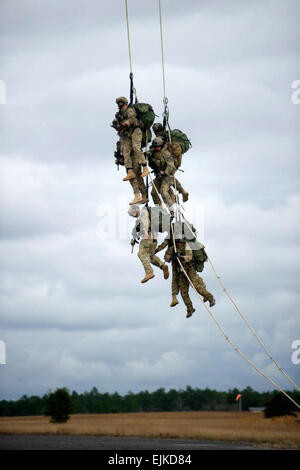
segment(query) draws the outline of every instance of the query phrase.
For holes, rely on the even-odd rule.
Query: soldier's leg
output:
[[[176,266],[175,261],[172,261],[172,281],[171,285],[172,293],[172,300],[170,306],[170,307],[174,307],[175,306],[179,303],[177,298],[178,292],[179,294],[179,289],[178,272]]]
[[[205,284],[203,280],[197,273],[194,268],[189,268],[188,273],[188,275],[190,279],[197,291],[203,298],[203,302],[209,301],[210,306],[216,305],[215,304],[215,300],[213,296],[207,289]]]
[[[179,276],[179,282],[180,292],[183,300],[187,308],[187,318],[190,317],[195,310],[189,295],[189,282],[184,273],[180,273]]]
[[[172,262],[172,285],[171,283],[172,289],[172,295],[178,295],[179,291],[179,284],[178,271],[175,263],[177,262],[173,261]]]
[[[147,199],[146,192],[147,194],[146,187],[146,186],[142,177],[141,176],[141,167],[137,160],[137,158],[135,154],[132,156],[133,168],[134,172],[136,176],[137,186],[138,184],[138,189],[142,196],[143,202],[144,203],[148,202],[147,201]]]
[[[140,192],[142,196],[143,201],[141,202],[145,203],[148,202],[146,186],[143,179],[140,174],[137,178],[138,187]]]
[[[121,153],[123,154],[124,158],[124,163],[126,170],[127,174],[128,175],[123,178],[123,181],[127,181],[135,178],[135,175],[133,170],[132,151],[132,147],[131,138],[129,137],[122,137],[121,140]]]
[[[161,201],[159,196],[161,189],[161,178],[157,177],[153,180],[153,183],[151,193],[152,198],[155,205],[161,205]]]
[[[138,256],[142,263],[145,271],[145,276],[142,280],[141,282],[143,283],[155,276],[154,275],[153,270],[151,265],[150,256],[151,246],[153,242],[149,240],[142,239],[140,243],[139,249]]]
[[[184,192],[184,190],[180,182],[175,178],[174,179],[173,185],[175,189],[176,186],[176,190],[180,193],[182,193],[183,190]]]
[[[128,137],[122,137],[120,140],[120,150],[124,157],[124,162],[126,170],[131,169],[133,169],[133,165],[131,152],[132,150],[131,139]]]
[[[157,241],[153,242],[152,241],[152,245],[150,248],[150,260],[153,265],[159,267],[162,271],[163,269],[164,278],[167,279],[168,279],[169,275],[168,266],[163,262],[161,260],[155,253],[155,249],[157,245]]]
[[[137,178],[132,178],[134,179],[130,179],[129,181],[132,188],[135,196],[139,195],[140,196],[139,186],[138,183]]]
[[[136,159],[134,154],[132,150],[131,152],[131,157],[133,170],[135,177],[136,178],[128,178],[133,190],[135,198],[129,203],[130,205],[135,204],[141,204],[145,202],[143,193],[141,196],[140,191],[139,179],[140,179],[137,174],[137,169],[138,171],[140,166],[136,165]]]
[[[147,164],[146,159],[142,150],[142,131],[140,128],[136,128],[132,133],[131,137],[132,147],[136,157],[138,164],[143,166],[143,171],[141,175],[143,177],[147,176],[150,172],[147,166]]]
[[[168,207],[170,207],[173,205],[173,201],[170,195],[169,191],[172,184],[172,178],[168,176],[164,176],[161,181],[161,183],[160,192],[163,199],[163,200]]]
[[[168,193],[169,191],[170,198],[172,199],[173,203],[173,205],[176,201],[176,198],[174,192],[170,186]]]
[[[182,194],[183,200],[183,202],[186,202],[188,199],[189,194],[183,187],[179,181],[175,178],[174,177],[173,183],[174,189],[176,186],[176,190],[181,194]]]

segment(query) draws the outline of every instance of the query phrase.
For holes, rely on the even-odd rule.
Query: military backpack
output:
[[[194,267],[197,272],[202,272],[204,268],[204,264],[208,259],[205,249],[205,248],[200,242],[196,241],[193,242],[189,242],[190,245],[192,245],[193,253],[193,263]]]
[[[141,103],[137,102],[137,103],[132,104],[133,108],[135,109],[142,133],[142,147],[146,147],[152,139],[151,127],[155,119],[155,114],[151,105],[146,103]]]
[[[204,264],[208,259],[205,249],[204,245],[196,239],[196,230],[194,226],[188,222],[184,222],[176,221],[173,226],[174,239],[182,239],[182,241],[188,243],[193,252],[193,258],[192,263],[194,267],[197,272],[202,272],[204,268]]]
[[[137,117],[140,123],[141,129],[144,130],[150,129],[155,119],[155,114],[151,105],[146,103],[139,103],[139,102],[132,105],[136,111]]]
[[[178,129],[174,129],[170,131],[171,137],[172,142],[176,142],[180,144],[182,152],[182,154],[186,153],[192,146],[192,145],[189,139],[185,133]],[[168,133],[169,132],[165,131],[166,137],[169,139]]]

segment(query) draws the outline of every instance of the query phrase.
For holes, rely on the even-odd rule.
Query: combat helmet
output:
[[[124,104],[128,104],[128,101],[126,97],[125,96],[121,96],[121,97],[116,98],[116,103],[118,104],[122,102]]]
[[[156,132],[162,132],[163,130],[163,125],[160,123],[154,123],[152,127],[153,131]]]
[[[153,139],[151,146],[153,148],[158,147],[162,147],[164,144],[164,142],[162,138],[161,137],[157,137]]]

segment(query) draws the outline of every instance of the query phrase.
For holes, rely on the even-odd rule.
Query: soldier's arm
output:
[[[170,262],[172,258],[174,251],[174,250],[173,246],[169,246],[169,247],[166,251],[164,257],[165,261]]]
[[[150,223],[149,216],[147,209],[142,209],[140,216],[141,225],[143,232],[143,238],[148,239],[149,239],[149,227]]]
[[[155,253],[157,253],[161,251],[167,247],[169,243],[169,241],[170,240],[166,239],[155,249]]]
[[[157,168],[156,167],[153,157],[153,151],[151,150],[147,150],[149,151],[144,153],[145,157],[147,157],[149,166],[153,169]]]
[[[116,118],[112,121],[111,126],[111,128],[112,126],[115,130],[120,131],[121,127],[118,120]]]
[[[185,256],[183,258],[186,263],[187,261],[187,263],[192,261],[193,257],[193,252],[188,243],[186,243],[185,250]]]
[[[130,106],[127,111],[127,119],[122,123],[129,127],[133,126],[137,127],[139,126],[139,122],[137,118],[136,112],[133,107],[132,109]]]

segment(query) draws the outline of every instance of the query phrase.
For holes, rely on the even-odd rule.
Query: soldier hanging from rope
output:
[[[213,296],[206,288],[206,286],[203,280],[197,273],[195,267],[195,262],[193,252],[188,242],[181,238],[175,240],[176,247],[176,251],[175,253],[174,244],[172,239],[168,238],[156,248],[155,253],[157,253],[168,246],[168,248],[163,258],[168,262],[172,261],[172,299],[170,307],[174,307],[179,303],[177,297],[179,291],[187,309],[186,317],[189,318],[195,311],[189,293],[190,280],[199,294],[203,297],[204,302],[208,301],[210,306],[211,307],[215,305],[215,300]],[[184,272],[178,260],[179,259],[185,271]],[[187,273],[189,279],[187,279],[185,272]]]
[[[174,177],[176,170],[173,157],[168,149],[167,144],[165,144],[162,138],[158,137],[152,140],[151,148],[151,152],[148,157],[149,159],[149,166],[153,169],[155,176],[151,193],[153,201],[156,205],[160,205],[161,201],[157,192],[161,194],[163,201],[167,205],[172,216],[174,216],[174,208],[175,196],[171,187],[174,183]]]
[[[174,158],[174,163],[177,170],[180,168],[182,161],[182,152],[183,154],[182,148],[179,142],[174,141],[169,144],[169,134],[164,128],[162,124],[157,122],[153,124],[152,129],[156,137],[161,137],[166,145],[168,142],[168,147]],[[188,201],[189,194],[183,187],[180,182],[176,178],[175,182],[177,191],[181,194],[184,202]],[[187,137],[185,144],[186,144],[185,151],[187,151],[186,148],[189,144]],[[181,135],[186,136],[180,130]]]
[[[140,209],[138,205],[131,205],[128,211],[129,215],[137,219],[134,227],[132,231],[132,237],[131,244],[133,247],[137,240],[141,238],[138,255],[143,265],[145,271],[145,275],[141,282],[144,283],[151,279],[155,276],[151,264],[158,267],[163,271],[164,279],[168,279],[169,275],[168,267],[165,263],[161,261],[159,257],[155,255],[155,250],[157,245],[158,231],[157,233],[158,227],[151,223],[149,212],[147,207]]]
[[[123,179],[123,181],[130,181],[134,192],[134,199],[128,204],[141,204],[146,202],[146,191],[140,192],[140,188],[141,184],[138,184],[137,178],[142,178],[147,176],[150,172],[148,168],[146,160],[141,148],[142,144],[142,131],[134,108],[128,105],[128,101],[126,97],[123,96],[116,99],[119,110],[116,114],[111,126],[116,129],[120,137],[120,153],[124,158],[124,162],[127,174]],[[143,167],[143,172],[139,171],[141,166]]]

